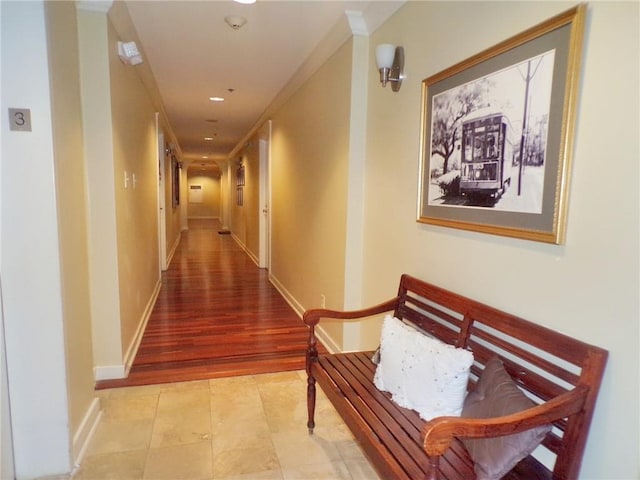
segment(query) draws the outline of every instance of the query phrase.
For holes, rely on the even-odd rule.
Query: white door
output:
[[[163,132],[160,129],[158,119],[158,113],[156,113],[156,124],[158,144],[158,227],[159,257],[159,263],[161,271],[167,270],[166,234],[166,222],[165,199],[165,141]]]
[[[259,267],[262,268],[270,269],[270,235],[271,215],[270,206],[271,194],[270,171],[271,120],[270,119],[260,131],[259,136],[259,166],[260,172],[259,203],[261,210],[259,217]]]

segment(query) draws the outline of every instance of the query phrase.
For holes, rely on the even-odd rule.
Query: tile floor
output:
[[[73,480],[141,479],[148,480],[211,480],[215,479],[298,480],[324,479],[374,480],[379,478],[355,442],[351,434],[319,388],[315,434],[310,436],[306,427],[306,374],[298,371],[98,391],[102,402],[103,416],[81,464],[73,475]]]

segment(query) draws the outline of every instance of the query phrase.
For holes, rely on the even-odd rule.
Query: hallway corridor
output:
[[[298,370],[304,368],[307,327],[269,281],[267,271],[258,268],[231,236],[217,233],[221,224],[216,220],[189,220],[189,230],[182,233],[182,238],[167,271],[162,273],[162,286],[149,320],[128,378],[97,382],[97,389],[206,379],[242,375]]]
[[[349,430],[322,391],[318,389],[316,412],[317,429],[313,436],[307,431],[306,376],[304,365],[307,328],[270,283],[266,271],[258,269],[230,235],[218,235],[219,223],[214,221],[191,221],[167,272],[163,273],[161,290],[128,379],[100,382],[98,386],[102,415],[94,434],[72,475],[59,477],[59,480],[312,480],[374,480],[379,478]]]

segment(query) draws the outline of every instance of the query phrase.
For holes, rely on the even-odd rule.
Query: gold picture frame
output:
[[[417,222],[555,244],[564,244],[566,224],[568,195],[586,6],[581,4],[424,80],[422,84],[422,111],[420,169]]]

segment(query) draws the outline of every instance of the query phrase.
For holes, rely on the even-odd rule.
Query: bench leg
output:
[[[309,434],[313,434],[313,432],[315,425],[314,419],[316,399],[316,381],[309,371],[308,373],[307,386],[307,396],[308,418],[307,426],[308,428]]]
[[[316,381],[312,373],[313,365],[318,359],[318,354],[316,346],[315,330],[314,326],[317,322],[317,320],[313,323],[309,324],[310,328],[309,334],[308,347],[306,353],[306,371],[308,379],[307,380],[307,397],[308,419],[307,426],[310,434],[312,434],[315,426],[314,418],[316,402]]]

